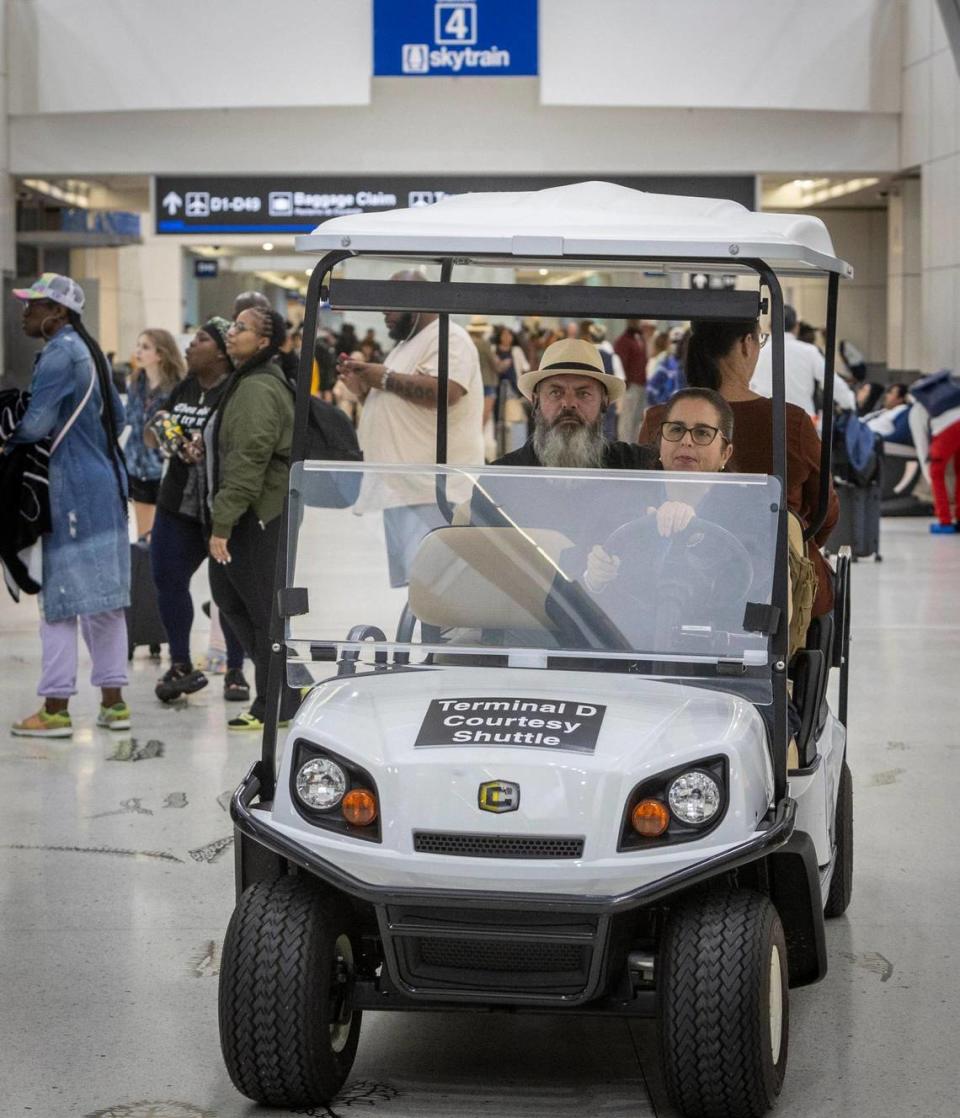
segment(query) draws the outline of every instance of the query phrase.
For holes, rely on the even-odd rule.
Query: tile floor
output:
[[[134,730],[114,735],[94,727],[95,699],[87,686],[72,705],[78,729],[71,741],[11,738],[4,727],[34,709],[38,659],[34,603],[15,606],[3,596],[0,609],[0,764],[4,791],[0,825],[0,1115],[46,1118],[234,1118],[262,1113],[234,1091],[220,1060],[216,1013],[218,953],[233,902],[232,835],[225,802],[259,748],[255,738],[227,734],[219,679],[179,708],[162,708],[151,693],[160,669],[138,652],[130,689]],[[791,998],[790,1064],[778,1114],[784,1117],[950,1118],[957,1113],[955,1007],[960,999],[960,874],[953,832],[960,772],[957,675],[960,664],[960,538],[928,538],[925,521],[884,523],[884,563],[860,562],[855,569],[850,757],[855,779],[857,852],[854,899],[847,916],[828,925],[831,974]],[[625,1022],[446,1013],[408,1016],[368,1014],[350,1086],[326,1114],[559,1116],[670,1115],[658,1077],[654,1030]]]

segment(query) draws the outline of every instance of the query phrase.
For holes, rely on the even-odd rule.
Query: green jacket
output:
[[[212,505],[212,535],[228,539],[235,525],[249,507],[264,525],[281,514],[288,483],[288,475],[294,420],[293,396],[279,368],[270,361],[242,373],[235,386],[226,395],[218,423],[217,442],[216,484]]]

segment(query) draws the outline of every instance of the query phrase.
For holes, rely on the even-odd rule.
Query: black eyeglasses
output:
[[[672,442],[680,442],[688,432],[694,443],[701,446],[709,446],[721,432],[717,427],[704,424],[699,424],[689,427],[678,421],[667,421],[661,424],[660,433],[662,438]]]

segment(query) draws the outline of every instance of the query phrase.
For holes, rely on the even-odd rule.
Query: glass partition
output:
[[[287,620],[288,655],[297,664],[353,657],[414,665],[477,664],[642,671],[666,676],[768,679],[768,636],[749,627],[765,611],[746,608],[771,604],[780,483],[768,476],[496,467],[396,466],[308,462],[292,468],[288,585],[308,591],[308,611]]]

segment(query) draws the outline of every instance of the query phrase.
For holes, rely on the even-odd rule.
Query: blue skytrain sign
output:
[[[374,76],[433,77],[453,77],[534,76],[538,74],[538,0],[374,0]]]

